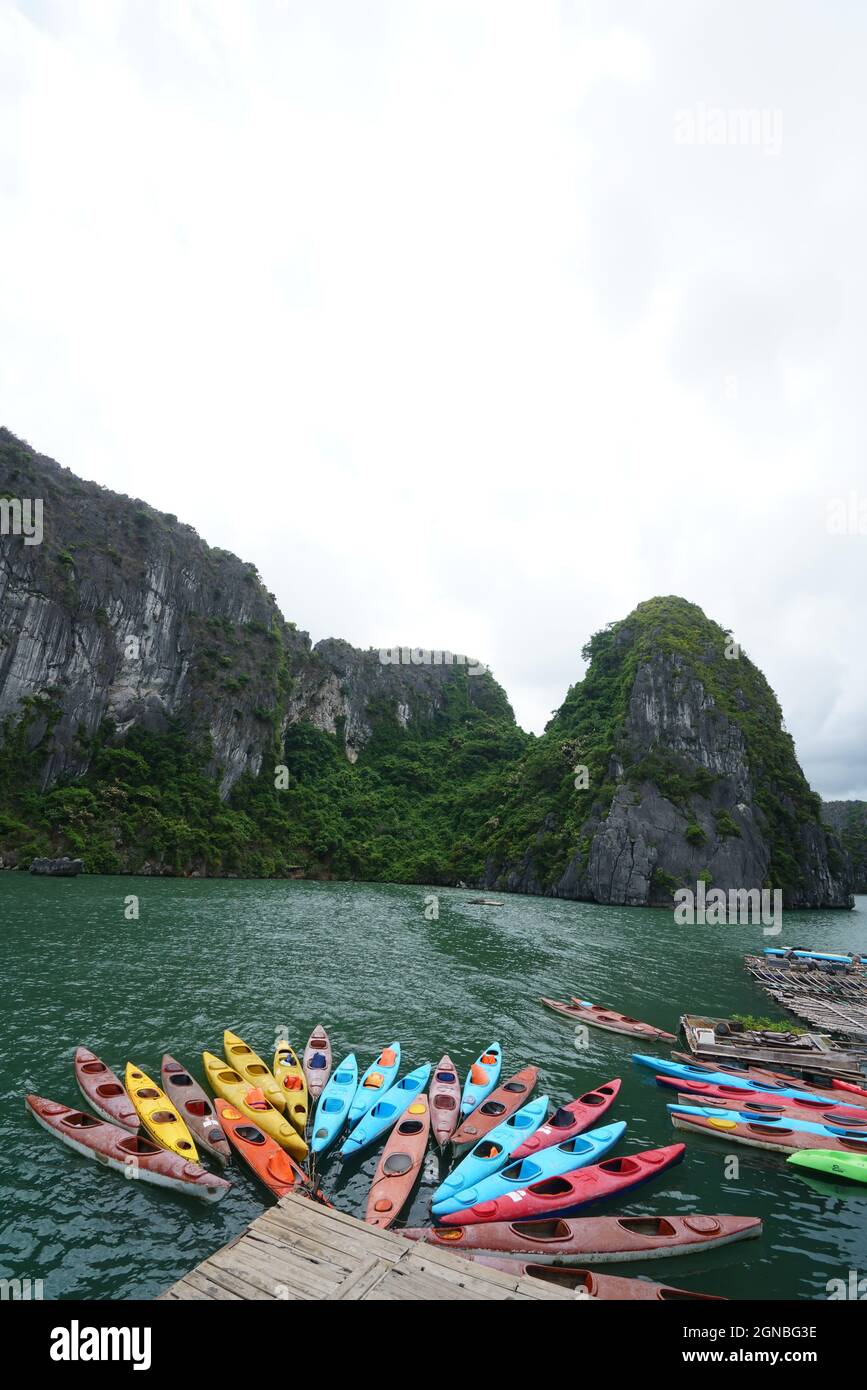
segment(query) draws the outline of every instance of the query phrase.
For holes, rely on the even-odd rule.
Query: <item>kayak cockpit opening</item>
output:
[[[423,1122],[410,1119],[402,1122],[398,1127],[397,1132],[403,1135],[412,1135],[417,1134],[423,1130]]]
[[[600,1163],[599,1167],[608,1174],[623,1175],[630,1175],[640,1171],[640,1165],[633,1159],[626,1157],[620,1157],[604,1160]]]
[[[676,1236],[676,1228],[664,1217],[642,1217],[624,1217],[618,1219],[618,1225],[623,1229],[631,1233],[651,1237],[663,1236],[670,1237]]]
[[[480,1112],[487,1116],[500,1116],[505,1112],[506,1108],[505,1104],[495,1101],[487,1101],[480,1108]]]
[[[96,1087],[96,1094],[105,1099],[114,1098],[125,1094],[123,1087],[116,1083],[103,1083]]]
[[[527,1238],[535,1242],[561,1241],[571,1238],[571,1229],[567,1222],[562,1219],[551,1220],[532,1220],[515,1222],[510,1224],[510,1230],[516,1235],[523,1238]]]
[[[213,1112],[212,1107],[206,1099],[195,1099],[187,1102],[185,1107],[188,1113],[193,1116],[199,1118],[210,1116]]]
[[[83,1112],[74,1112],[65,1117],[63,1123],[68,1127],[78,1129],[88,1129],[100,1126],[103,1122]]]
[[[142,1136],[134,1136],[130,1135],[118,1141],[118,1146],[125,1154],[135,1157],[150,1157],[167,1151],[153,1141]]]
[[[260,1146],[265,1144],[265,1136],[259,1129],[251,1125],[237,1126],[234,1131],[236,1136],[240,1138],[246,1143]]]

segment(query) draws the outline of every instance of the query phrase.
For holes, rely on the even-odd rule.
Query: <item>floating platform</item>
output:
[[[836,1042],[830,1035],[822,1033],[785,1034],[767,1030],[748,1030],[729,1020],[705,1016],[685,1015],[681,1019],[681,1028],[692,1056],[702,1061],[738,1066],[752,1065],[824,1078],[837,1077],[862,1084],[867,1064],[867,1047]]]
[[[862,967],[818,967],[810,961],[749,956],[744,959],[747,970],[770,998],[779,1006],[814,1027],[849,1040],[856,1048],[867,1043],[867,974]]]
[[[366,1300],[378,1301],[515,1300],[545,1301],[581,1299],[582,1293],[479,1265],[447,1250],[408,1240],[395,1231],[383,1230],[297,1195],[288,1195],[253,1221],[239,1236],[209,1257],[158,1296],[160,1300],[273,1301]]]

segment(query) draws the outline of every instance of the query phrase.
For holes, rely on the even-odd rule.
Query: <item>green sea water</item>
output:
[[[624,1085],[610,1117],[628,1122],[618,1154],[677,1140],[665,1108],[668,1095],[630,1061],[630,1039],[593,1031],[586,1047],[576,1047],[573,1026],[542,1008],[537,997],[578,994],[675,1031],[682,1011],[767,1014],[773,1007],[743,969],[743,956],[768,944],[757,926],[679,927],[669,913],[507,895],[499,909],[470,905],[471,892],[438,889],[439,919],[425,919],[426,888],[326,883],[90,877],[59,880],[0,874],[0,920],[5,948],[2,1078],[0,1278],[41,1279],[45,1299],[150,1298],[237,1233],[273,1199],[235,1161],[226,1172],[233,1189],[216,1208],[132,1182],[81,1158],[51,1139],[24,1111],[28,1091],[74,1105],[82,1104],[71,1066],[75,1045],[89,1045],[118,1073],[130,1059],[158,1078],[162,1052],[171,1051],[202,1079],[201,1050],[221,1051],[223,1028],[232,1028],[270,1061],[276,1037],[285,1035],[300,1049],[317,1022],[328,1027],[337,1057],[354,1049],[362,1067],[391,1039],[401,1040],[405,1070],[448,1052],[463,1071],[483,1047],[496,1039],[504,1046],[506,1075],[533,1061],[540,1068],[539,1090],[562,1102],[619,1075]],[[687,1161],[624,1202],[594,1212],[758,1214],[766,1221],[761,1240],[649,1266],[605,1266],[731,1297],[824,1299],[829,1280],[867,1276],[867,1191],[801,1175],[776,1154],[732,1148],[720,1140],[689,1137]],[[852,912],[789,913],[782,938],[824,949],[867,948],[867,898]],[[378,1149],[349,1162],[327,1157],[320,1169],[322,1185],[340,1208],[362,1215]],[[440,1169],[432,1153],[407,1218],[424,1225]],[[129,893],[140,898],[139,920],[125,920],[124,905]],[[725,1176],[730,1151],[740,1157],[737,1177]]]

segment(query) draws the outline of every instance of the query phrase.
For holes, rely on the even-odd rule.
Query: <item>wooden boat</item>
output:
[[[138,1067],[128,1062],[125,1071],[125,1084],[130,1098],[143,1126],[157,1143],[194,1163],[198,1163],[198,1154],[192,1135],[184,1121],[164,1091]]]
[[[399,1214],[409,1197],[423,1163],[431,1128],[431,1112],[427,1097],[420,1096],[408,1113],[394,1128],[378,1161],[367,1200],[365,1221],[381,1228],[388,1228]]]
[[[867,1049],[839,1043],[828,1034],[811,1033],[783,1034],[770,1030],[749,1030],[730,1020],[698,1015],[682,1015],[681,1026],[689,1049],[695,1057],[714,1062],[735,1060],[763,1067],[770,1063],[772,1068],[779,1064],[822,1076],[830,1087],[835,1076],[859,1084],[862,1077],[861,1067],[867,1062]]]
[[[308,1185],[309,1180],[303,1171],[283,1148],[239,1109],[218,1097],[216,1107],[220,1122],[232,1145],[264,1185],[278,1198]]]
[[[441,1149],[448,1142],[460,1118],[460,1104],[462,1089],[457,1071],[449,1055],[445,1054],[435,1068],[429,1087],[429,1099],[431,1111],[432,1128],[435,1139]]]
[[[804,1149],[823,1149],[867,1155],[867,1131],[839,1127],[786,1117],[776,1118],[756,1112],[706,1109],[700,1107],[668,1105],[672,1123],[676,1129],[705,1134],[747,1146],[788,1153]]]
[[[32,1094],[25,1097],[25,1106],[41,1126],[76,1152],[124,1175],[212,1203],[220,1201],[231,1186],[226,1180],[208,1172],[195,1163],[172,1152],[144,1136],[131,1134],[127,1129],[56,1102]]]
[[[85,1098],[96,1113],[102,1118],[132,1132],[138,1131],[140,1124],[139,1118],[126,1090],[120,1080],[97,1055],[85,1047],[77,1047],[74,1057],[74,1067],[77,1083]]]
[[[512,1258],[531,1256],[534,1263],[601,1263],[663,1258],[680,1254],[699,1253],[762,1234],[761,1218],[697,1214],[686,1216],[582,1217],[494,1222],[404,1229],[400,1232],[406,1238],[448,1248],[480,1251]]]
[[[557,1109],[535,1133],[527,1138],[512,1154],[513,1161],[528,1157],[547,1147],[558,1144],[584,1132],[589,1128],[596,1125],[615,1101],[622,1082],[617,1078],[595,1090],[588,1092],[566,1105]]]
[[[237,1108],[298,1161],[303,1163],[308,1151],[307,1144],[294,1127],[277,1109],[270,1104],[261,1090],[252,1086],[237,1072],[218,1057],[206,1051],[201,1055],[208,1083],[215,1094]]]
[[[573,999],[570,1004],[544,997],[540,997],[543,1005],[562,1016],[605,1031],[642,1038],[649,1041],[672,1042],[676,1041],[675,1035],[612,1010],[584,1001]]]
[[[293,1048],[284,1040],[279,1040],[276,1047],[273,1064],[273,1074],[284,1097],[285,1114],[301,1135],[305,1132],[308,1117],[309,1103],[309,1095],[306,1077],[302,1064]]]
[[[586,1269],[560,1268],[553,1265],[504,1260],[482,1254],[470,1254],[473,1262],[511,1274],[518,1278],[532,1278],[542,1283],[575,1290],[576,1296],[601,1300],[631,1301],[638,1300],[677,1301],[725,1301],[718,1296],[693,1292],[641,1279],[607,1275]]]
[[[332,1067],[332,1051],[329,1037],[323,1026],[320,1024],[315,1027],[308,1040],[303,1055],[303,1066],[310,1096],[312,1101],[318,1100],[329,1078]]]
[[[223,1165],[229,1162],[231,1154],[230,1146],[211,1102],[203,1089],[177,1060],[168,1054],[162,1057],[161,1078],[164,1090],[172,1100],[200,1147]]]
[[[867,1130],[867,1111],[855,1107],[830,1105],[819,1097],[811,1101],[776,1096],[767,1092],[754,1092],[660,1076],[656,1080],[661,1087],[676,1091],[680,1102],[689,1105],[712,1106],[716,1108],[748,1110],[773,1116],[809,1119],[845,1127],[862,1126]]]
[[[682,1142],[629,1156],[605,1159],[598,1164],[533,1184],[519,1192],[510,1192],[507,1196],[480,1204],[468,1210],[444,1215],[442,1224],[458,1226],[477,1223],[547,1219],[570,1216],[589,1204],[619,1196],[653,1179],[682,1161],[686,1147]]]
[[[527,1100],[536,1083],[539,1070],[534,1066],[527,1066],[498,1087],[462,1121],[450,1138],[455,1149],[473,1144],[520,1108]]]
[[[259,1088],[273,1107],[282,1113],[286,1105],[285,1095],[272,1073],[261,1058],[239,1037],[231,1031],[226,1030],[223,1035],[224,1055],[227,1063],[252,1087]]]

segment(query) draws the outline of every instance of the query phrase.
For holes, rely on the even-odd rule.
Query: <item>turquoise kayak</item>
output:
[[[867,1136],[864,1131],[842,1125],[822,1124],[790,1116],[772,1117],[766,1113],[746,1109],[742,1111],[736,1110],[675,1104],[667,1104],[669,1113],[690,1115],[738,1124],[760,1123],[765,1129],[777,1128],[785,1132],[794,1131],[854,1140],[867,1148]]]
[[[515,1148],[535,1132],[547,1117],[549,1102],[548,1095],[536,1098],[489,1132],[475,1144],[466,1156],[452,1171],[434,1192],[432,1199],[433,1210],[438,1215],[440,1205],[449,1202],[458,1191],[475,1185],[504,1166]]]
[[[668,1075],[706,1083],[765,1093],[779,1097],[788,1097],[823,1105],[847,1105],[843,1092],[840,1100],[829,1099],[806,1090],[771,1085],[752,1076],[742,1078],[732,1073],[712,1071],[682,1063],[660,1059],[651,1055],[634,1053],[631,1058],[638,1064],[648,1068],[656,1074]]]
[[[460,1111],[462,1116],[467,1116],[490,1095],[498,1083],[502,1065],[502,1053],[499,1043],[494,1042],[482,1052],[470,1068],[463,1088]]]
[[[625,1123],[621,1121],[574,1137],[560,1144],[541,1151],[531,1158],[518,1159],[473,1186],[463,1187],[452,1198],[435,1203],[434,1210],[437,1218],[466,1209],[478,1203],[495,1200],[541,1180],[559,1176],[597,1162],[619,1141],[626,1129]]]
[[[350,1156],[373,1142],[389,1129],[408,1109],[411,1115],[413,1101],[423,1092],[428,1082],[433,1064],[426,1063],[404,1077],[388,1090],[361,1119],[346,1139],[340,1151],[342,1157]]]
[[[356,1091],[358,1082],[358,1066],[354,1053],[350,1053],[337,1067],[320,1095],[314,1116],[310,1149],[315,1154],[321,1153],[334,1141],[346,1121],[350,1105]]]
[[[770,957],[778,957],[787,956],[791,953],[796,959],[812,959],[851,964],[851,957],[846,955],[797,949],[793,951],[789,948],[764,948],[763,954]]]
[[[355,1125],[387,1091],[394,1084],[400,1067],[401,1053],[400,1043],[395,1041],[385,1048],[363,1074],[359,1082],[349,1110],[349,1125]]]

